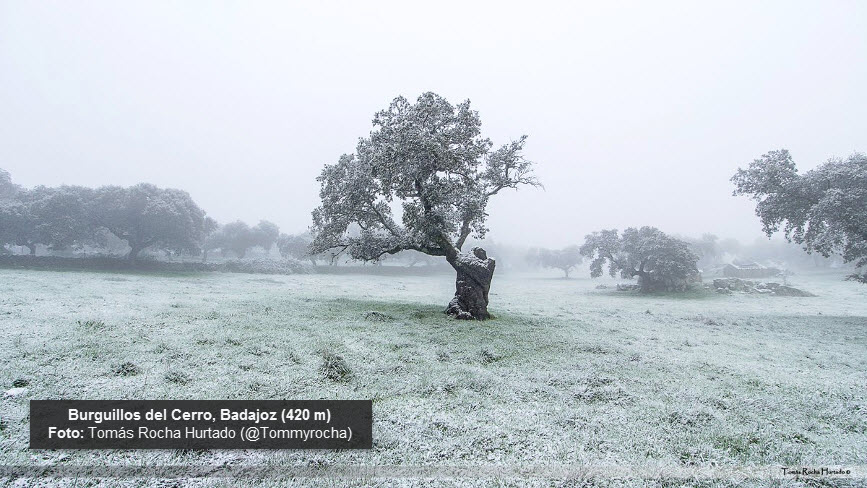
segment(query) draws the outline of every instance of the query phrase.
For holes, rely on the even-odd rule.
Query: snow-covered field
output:
[[[294,275],[272,276],[233,274],[161,275],[0,270],[0,384],[7,391],[16,379],[28,380],[26,395],[0,400],[0,466],[61,463],[94,465],[169,464],[332,467],[349,465],[494,467],[589,466],[659,470],[727,466],[863,466],[867,458],[867,286],[841,280],[841,275],[797,275],[790,282],[820,296],[803,298],[697,292],[684,296],[668,295],[642,296],[594,287],[615,280],[561,279],[552,274],[494,276],[490,309],[497,319],[481,323],[450,320],[441,312],[453,292],[453,276]],[[28,399],[374,399],[374,449],[367,451],[28,451]],[[323,349],[342,355],[353,373],[345,382],[328,379],[321,369]],[[209,479],[200,482],[207,485],[280,484],[286,481]],[[130,361],[141,371],[136,375],[119,375],[119,366]],[[391,316],[382,321],[365,318],[370,310]],[[540,486],[559,486],[566,481],[535,479]],[[361,479],[356,485],[393,482],[380,479]],[[301,482],[317,486],[323,480],[307,479]],[[491,480],[464,480],[485,485]]]

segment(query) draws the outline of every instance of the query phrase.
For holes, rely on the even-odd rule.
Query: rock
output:
[[[781,285],[778,283],[773,282],[769,282],[767,283],[760,283],[756,285],[756,288],[760,290],[775,290]]]
[[[595,289],[608,289],[609,287],[609,286],[602,284],[595,286]]]
[[[735,291],[753,294],[772,294],[776,296],[810,297],[815,296],[811,293],[791,287],[782,285],[775,282],[759,283],[752,281],[735,278],[721,278],[713,280],[713,285],[717,293],[729,294]]]
[[[618,291],[634,291],[639,289],[639,285],[635,284],[617,284],[616,289]]]
[[[727,289],[731,291],[738,291],[744,288],[743,281],[737,278],[720,278],[713,280],[713,286],[718,289]]]
[[[727,289],[731,291],[737,291],[751,293],[755,292],[755,289],[758,285],[758,283],[738,278],[719,278],[713,280],[713,287],[717,289]]]
[[[792,287],[788,286],[780,285],[772,292],[776,296],[806,297],[813,297],[817,295]]]
[[[4,392],[4,398],[14,398],[26,395],[28,391],[28,389],[24,387],[16,387],[8,390]]]

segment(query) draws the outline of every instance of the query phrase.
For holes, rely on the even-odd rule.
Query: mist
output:
[[[483,121],[483,134],[499,145],[529,134],[525,151],[545,189],[503,193],[488,206],[490,237],[498,242],[557,247],[581,241],[584,235],[597,229],[652,225],[672,234],[693,235],[709,232],[750,242],[763,235],[749,199],[731,196],[733,172],[771,149],[788,148],[802,172],[831,158],[867,150],[867,82],[865,6],[857,2],[732,2],[717,6],[690,3],[642,4],[438,4],[437,9],[400,3],[287,5],[260,3],[1,2],[0,11],[0,163],[20,185],[131,185],[143,181],[187,191],[218,222],[271,220],[287,232],[301,232],[311,224],[310,212],[319,202],[316,175],[370,132],[372,115],[400,94],[412,100],[425,91],[435,91],[454,104],[469,98]]]

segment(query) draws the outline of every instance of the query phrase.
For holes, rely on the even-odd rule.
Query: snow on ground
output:
[[[794,276],[791,284],[820,296],[802,298],[696,292],[685,295],[643,296],[594,287],[616,280],[560,279],[551,274],[494,276],[490,310],[497,319],[481,323],[451,320],[441,313],[453,293],[453,276],[263,275],[223,274],[163,275],[0,270],[0,388],[9,390],[17,378],[27,380],[27,395],[0,399],[0,464],[222,464],[330,466],[342,465],[481,466],[595,465],[679,467],[687,466],[866,465],[867,454],[867,287],[828,274]],[[210,451],[199,453],[164,451],[28,451],[28,399],[85,399],[374,399],[374,448],[370,451]],[[348,382],[331,381],[320,370],[323,349],[342,355],[354,374]],[[119,374],[123,363],[132,362],[142,371],[134,375]],[[377,320],[364,319],[371,310],[393,317]],[[223,480],[203,480],[204,484],[234,484]]]

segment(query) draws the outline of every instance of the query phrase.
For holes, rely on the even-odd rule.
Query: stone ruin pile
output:
[[[774,282],[759,282],[730,277],[714,279],[712,284],[709,288],[715,289],[717,293],[730,294],[734,292],[739,292],[749,294],[764,294],[778,296],[811,297],[816,295],[793,287]]]

